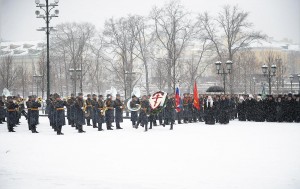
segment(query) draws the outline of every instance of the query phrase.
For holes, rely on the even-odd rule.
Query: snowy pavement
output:
[[[40,134],[33,134],[28,131],[26,122],[22,119],[22,124],[15,129],[17,133],[8,133],[5,125],[0,125],[0,189],[46,189],[50,188],[61,189],[77,188],[84,189],[230,189],[300,189],[300,124],[294,123],[262,123],[233,121],[228,125],[206,125],[202,123],[175,125],[173,131],[169,131],[169,127],[156,127],[148,132],[143,132],[143,128],[133,129],[128,119],[122,124],[123,130],[116,130],[99,132],[91,127],[83,126],[87,133],[80,134],[68,125],[63,127],[64,136],[57,136],[48,125],[47,117],[40,118],[41,123],[37,128]]]

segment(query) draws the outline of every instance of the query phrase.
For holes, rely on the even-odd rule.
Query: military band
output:
[[[134,95],[132,97],[127,108],[131,110],[131,114],[130,118],[133,128],[144,127],[146,132],[154,126],[163,126],[170,125],[170,130],[173,130],[176,119],[178,124],[186,123],[201,122],[205,121],[205,124],[213,124],[217,123],[224,124],[228,124],[231,120],[238,119],[239,121],[270,122],[300,122],[300,95],[278,95],[274,96],[268,95],[264,100],[261,95],[207,95],[199,95],[200,110],[194,107],[195,100],[192,94],[186,93],[182,96],[181,110],[178,112],[175,98],[173,94],[168,94],[168,101],[163,109],[157,114],[151,115],[150,99],[151,95],[145,95],[140,99]],[[68,121],[68,125],[78,130],[79,133],[86,133],[83,129],[83,125],[92,126],[103,132],[103,124],[106,123],[106,130],[112,130],[114,121],[116,124],[116,129],[124,129],[120,126],[123,122],[123,114],[126,108],[125,104],[121,98],[120,94],[116,94],[114,101],[111,93],[107,95],[105,101],[102,95],[88,94],[86,101],[83,97],[83,93],[79,93],[77,97],[72,93],[70,96],[62,100],[59,94],[50,95],[50,99],[46,101],[48,112],[48,117],[50,125],[58,135],[63,135],[62,128],[66,124],[65,119],[65,109],[67,110],[66,115]],[[27,119],[28,125],[28,129],[33,133],[38,133],[37,128],[39,124],[39,109],[43,103],[41,99],[34,95],[28,96],[28,100],[23,99],[19,96],[0,96],[0,125],[7,121],[7,128],[9,132],[15,132],[14,128],[20,123],[20,119],[22,115]],[[27,112],[25,110],[26,106]]]

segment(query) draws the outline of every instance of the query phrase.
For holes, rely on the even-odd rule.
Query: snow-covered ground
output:
[[[123,130],[118,130],[99,132],[91,127],[83,126],[87,133],[81,134],[77,133],[74,128],[67,126],[63,127],[64,136],[57,136],[48,125],[48,118],[42,117],[38,128],[39,134],[33,134],[28,131],[26,122],[22,119],[22,124],[15,129],[17,133],[8,133],[5,125],[0,125],[0,189],[46,189],[50,188],[61,189],[77,188],[88,189],[199,189],[300,189],[300,124],[240,122],[234,121],[227,125],[206,125],[202,123],[175,125],[173,131],[159,126],[148,132],[143,132],[142,128],[133,129],[128,119],[122,124]]]

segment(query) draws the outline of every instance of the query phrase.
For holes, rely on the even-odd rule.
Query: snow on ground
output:
[[[78,188],[87,189],[198,189],[300,189],[300,124],[292,123],[262,123],[233,121],[228,125],[206,125],[202,123],[175,125],[174,130],[170,132],[169,127],[164,128],[159,126],[148,132],[143,132],[142,128],[133,129],[128,119],[122,124],[123,130],[118,130],[99,132],[91,127],[83,126],[87,133],[81,134],[77,133],[74,128],[67,126],[63,127],[64,136],[57,136],[48,125],[48,118],[42,117],[38,128],[39,134],[33,134],[28,131],[24,119],[21,125],[16,128],[17,133],[8,133],[5,125],[0,125],[0,189],[47,189],[51,188],[60,189]]]

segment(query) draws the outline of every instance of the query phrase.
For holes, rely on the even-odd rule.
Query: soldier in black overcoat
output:
[[[75,95],[76,94],[72,93],[70,99],[69,99],[66,101],[67,113],[68,124],[72,126],[70,127],[75,127],[75,114],[76,116],[75,104],[76,100]]]
[[[141,107],[140,112],[140,116],[139,114],[140,118],[141,124],[144,128],[145,126],[145,133],[148,129],[148,118],[150,115],[150,105],[146,95],[145,94],[142,98],[142,99],[140,103]],[[138,128],[138,125],[136,125],[136,128]]]
[[[38,133],[36,129],[36,127],[39,123],[39,107],[41,107],[40,101],[39,103],[37,100],[37,99],[36,95],[33,95],[32,98],[32,103],[30,104],[31,112],[30,122],[31,128],[32,133]]]
[[[255,121],[258,122],[264,122],[265,120],[265,102],[262,100],[260,94],[259,96],[258,94],[257,99],[255,110]]]
[[[83,98],[83,94],[81,93],[79,93],[78,96],[75,101],[75,112],[76,116],[75,119],[75,123],[79,133],[85,133],[85,131],[83,129],[83,125],[85,125],[85,117],[84,104],[85,102]]]
[[[165,108],[165,122],[167,123],[169,122],[171,126],[170,125],[170,130],[173,130],[173,126],[175,119],[174,120],[175,116],[175,111],[176,105],[172,94],[170,94],[169,97],[168,101]]]
[[[282,100],[282,96],[280,95],[279,94],[276,103],[275,101],[276,105],[276,118],[277,122],[283,122],[284,120],[284,101]]]
[[[7,115],[7,127],[9,132],[15,132],[13,128],[15,126],[15,122],[16,116],[15,112],[18,106],[19,105],[17,105],[13,102],[13,98],[10,96],[7,97],[7,103],[6,101],[5,105],[7,109],[8,114]]]
[[[32,105],[30,105],[32,102],[32,96],[28,96],[28,101],[26,101],[27,113],[28,117],[27,122],[28,122],[28,126],[29,130],[31,130],[30,121],[31,110],[30,106]]]
[[[183,112],[184,123],[188,123],[191,117],[191,113],[189,109],[189,101],[188,96],[185,92],[184,97],[182,100],[182,104]]]
[[[293,122],[295,118],[295,102],[293,98],[292,100],[292,94],[288,94],[287,100],[284,103],[284,110],[285,114],[284,119],[286,122]]]
[[[114,121],[114,101],[112,99],[112,95],[108,94],[107,97],[106,101],[105,102],[107,109],[105,113],[105,117],[106,121],[107,130],[113,130],[112,128],[112,124]]]
[[[188,93],[188,104],[189,114],[190,112],[189,117],[189,123],[192,123],[193,121],[194,112],[193,109],[193,99],[192,95]]]
[[[48,117],[50,124],[50,126],[54,129],[55,129],[54,122],[53,124],[54,120],[54,105],[53,100],[54,102],[53,96],[54,95],[50,94],[50,98],[46,101],[48,112]]]
[[[57,135],[65,135],[61,132],[62,130],[62,126],[66,125],[65,124],[65,115],[64,106],[67,106],[67,102],[61,100],[59,95],[57,94],[54,95],[55,101],[55,105],[54,103],[55,107],[54,114],[55,120],[55,124],[57,128]]]
[[[221,100],[220,101],[220,118],[219,120],[220,124],[228,124],[229,122],[229,100],[225,97],[227,96],[223,96]]]
[[[88,93],[87,98],[85,102],[86,102],[86,111],[91,113],[90,114],[88,117],[85,117],[87,121],[87,126],[92,126],[90,123],[91,118],[92,120],[93,114],[93,103],[91,97],[90,93],[89,95]]]
[[[275,100],[274,100],[272,95],[268,95],[268,98],[265,103],[265,108],[267,113],[266,114],[266,121],[269,122],[276,122],[276,105]]]
[[[3,100],[1,99],[3,99],[1,95],[0,97],[0,124],[3,124],[3,119],[5,119],[5,104]]]
[[[103,123],[105,123],[105,119],[103,118],[105,118],[103,113],[103,109],[104,105],[103,97],[104,96],[100,95],[97,97],[99,98],[95,106],[96,106],[96,112],[95,112],[98,125],[98,131],[103,131],[102,126]]]
[[[123,122],[123,111],[125,107],[123,102],[120,98],[120,94],[116,94],[116,98],[114,102],[115,115],[116,129],[124,129],[120,127],[120,123]]]
[[[96,110],[97,96],[98,95],[94,94],[92,96],[92,113],[91,117],[92,117],[93,128],[98,128],[97,125],[96,112],[95,114]]]
[[[136,126],[136,122],[138,121],[138,112],[136,111],[131,111],[131,119],[133,128],[137,127]],[[134,95],[133,94],[132,99],[130,103],[130,108],[136,108],[139,103],[140,105],[140,103],[136,96]]]
[[[295,122],[298,123],[300,122],[300,95],[298,95],[300,94],[296,95],[295,104]]]

